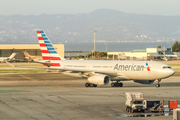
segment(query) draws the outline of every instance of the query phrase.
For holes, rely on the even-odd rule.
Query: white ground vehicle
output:
[[[126,92],[125,95],[126,95],[126,99],[125,103],[126,107],[126,111],[129,111],[127,112],[131,111],[133,113],[135,111],[142,112],[140,111],[144,112],[145,111],[143,103],[143,101],[144,97],[143,99],[143,93],[137,92]]]

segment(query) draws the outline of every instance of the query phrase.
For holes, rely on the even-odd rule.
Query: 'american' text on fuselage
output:
[[[125,71],[144,71],[145,66],[143,65],[133,65],[135,64],[129,65],[120,65],[116,64],[114,67],[114,70]]]

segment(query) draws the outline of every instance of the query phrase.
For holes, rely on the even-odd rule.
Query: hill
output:
[[[96,30],[97,32],[96,37],[97,41],[102,42],[118,42],[122,41],[126,42],[133,41],[139,42],[154,41],[167,41],[178,40],[180,37],[180,16],[167,16],[153,15],[135,14],[123,13],[123,12],[110,9],[99,9],[90,13],[74,14],[56,14],[52,15],[42,14],[37,16],[33,15],[26,16],[20,15],[4,16],[0,16],[0,43],[38,43],[36,36],[36,30],[44,30],[53,43],[76,42],[92,42],[94,35],[93,31]]]

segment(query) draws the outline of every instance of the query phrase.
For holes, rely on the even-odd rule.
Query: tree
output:
[[[100,58],[105,57],[107,56],[107,52],[103,52],[95,51],[96,58]],[[94,52],[90,53],[85,56],[88,58],[92,58],[90,57],[94,56]]]
[[[161,48],[161,46],[157,46],[157,48]]]
[[[176,41],[175,42],[172,46],[173,47],[171,47],[173,52],[180,52],[180,42]]]

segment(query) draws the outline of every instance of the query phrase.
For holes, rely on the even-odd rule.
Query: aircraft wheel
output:
[[[95,84],[93,84],[93,87],[97,87],[97,85]]]
[[[123,87],[123,83],[119,83],[119,87]]]
[[[94,87],[93,84],[90,83],[89,87],[90,85],[90,87]]]
[[[156,84],[157,89],[159,86],[160,88],[160,84]]]
[[[119,83],[115,83],[115,87],[119,87]]]
[[[111,87],[115,87],[115,83],[111,83]]]
[[[85,83],[85,87],[89,87],[89,83]]]

